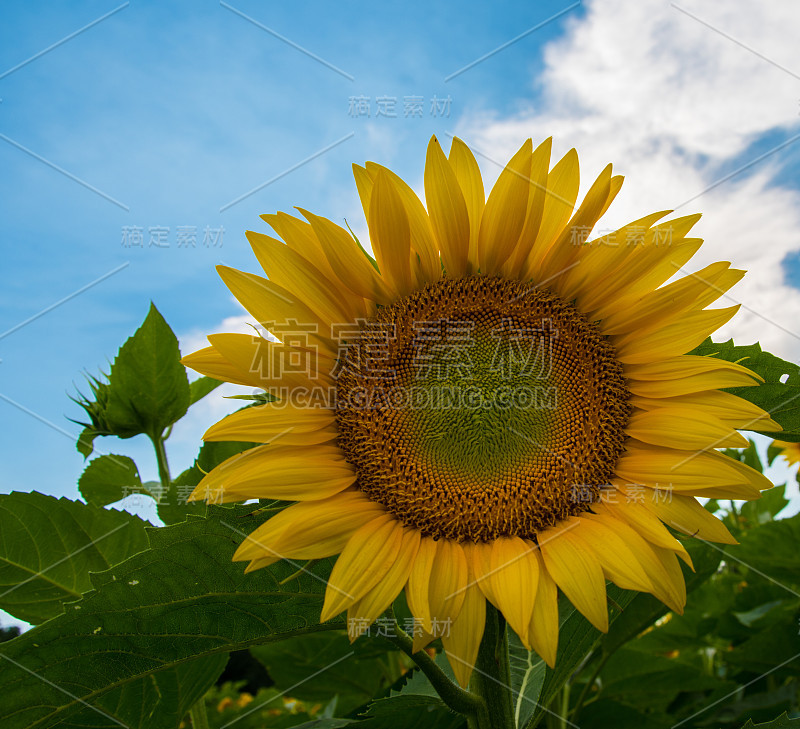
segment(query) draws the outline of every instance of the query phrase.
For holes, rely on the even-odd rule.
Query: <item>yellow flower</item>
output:
[[[772,443],[773,446],[781,449],[779,455],[784,457],[787,461],[789,465],[800,463],[800,443],[795,443],[776,440]]]
[[[286,558],[305,560],[339,555],[329,579],[321,621],[347,610],[354,639],[404,591],[417,624],[415,649],[440,636],[459,683],[467,685],[482,637],[487,599],[500,610],[514,631],[552,667],[557,654],[559,589],[600,631],[608,628],[606,581],[652,594],[680,613],[686,594],[678,557],[690,564],[688,553],[666,527],[707,540],[735,543],[727,530],[694,497],[752,499],[771,485],[761,474],[713,449],[748,445],[736,428],[781,429],[762,409],[719,389],[756,384],[757,375],[738,364],[686,354],[735,314],[738,307],[706,309],[745,273],[718,262],[664,285],[698,250],[702,241],[687,236],[698,214],[655,224],[671,211],[648,215],[589,243],[586,237],[621,188],[622,179],[606,167],[576,209],[580,173],[575,149],[550,168],[551,139],[533,149],[530,139],[521,145],[486,198],[480,171],[468,147],[456,138],[447,157],[434,137],[428,148],[424,179],[427,208],[399,177],[377,163],[353,168],[376,260],[372,261],[346,229],[300,208],[304,220],[283,213],[262,216],[283,240],[248,231],[247,237],[269,279],[219,266],[220,276],[249,312],[280,341],[235,333],[209,336],[211,346],[183,359],[188,366],[213,377],[266,390],[281,399],[232,414],[206,432],[205,439],[253,441],[264,444],[225,462],[205,477],[191,498],[222,502],[259,498],[297,501],[250,534],[234,555],[252,570]]]

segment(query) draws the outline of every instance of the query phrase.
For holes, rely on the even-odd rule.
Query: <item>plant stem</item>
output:
[[[400,628],[394,619],[394,635],[387,637],[413,660],[428,679],[441,699],[450,709],[467,717],[471,727],[478,727],[482,729],[489,729],[494,725],[490,725],[486,705],[482,698],[462,689],[450,680],[429,655],[423,650],[413,653],[413,642],[410,636]],[[390,607],[389,614],[394,618]]]
[[[562,688],[561,706],[560,715],[560,723],[561,729],[567,729],[567,725],[570,723],[568,719],[569,710],[570,682],[566,682]]]
[[[209,729],[209,725],[206,710],[204,697],[201,697],[190,709],[189,713],[193,729]]]
[[[169,464],[167,461],[167,452],[164,446],[164,439],[161,435],[154,438],[152,436],[149,440],[153,441],[153,446],[156,450],[156,461],[158,461],[158,477],[161,482],[161,487],[167,490],[172,482],[169,473]]]
[[[151,434],[150,438],[155,450],[158,467],[159,478],[162,488],[162,497],[166,495],[171,485],[171,479],[165,446],[163,436],[152,436]]]
[[[491,604],[487,603],[485,630],[470,683],[471,691],[484,699],[489,713],[491,729],[511,729],[515,728],[514,708],[511,693],[511,684],[506,621],[498,610]]]

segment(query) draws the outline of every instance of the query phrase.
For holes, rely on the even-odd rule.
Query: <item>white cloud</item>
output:
[[[596,0],[588,2],[585,16],[568,23],[565,35],[545,48],[545,70],[537,80],[538,93],[526,110],[509,119],[484,112],[462,120],[457,131],[472,146],[499,162],[507,159],[525,138],[543,139],[553,134],[555,154],[575,145],[581,157],[583,190],[609,160],[627,178],[624,187],[601,226],[619,225],[656,209],[675,208],[765,151],[747,152],[753,142],[771,132],[797,133],[800,81],[776,63],[800,75],[795,46],[800,26],[800,4],[772,2],[756,4],[745,0],[720,5],[687,1],[679,7],[772,60],[772,64],[663,1]],[[714,260],[729,260],[750,272],[731,294],[748,305],[718,336],[733,336],[742,343],[760,340],[765,348],[788,359],[800,360],[800,291],[784,284],[781,262],[788,252],[800,250],[800,193],[775,184],[781,156],[779,152],[713,188],[679,210],[679,214],[702,211],[705,215],[693,232],[707,241],[689,267],[693,271]],[[497,174],[495,166],[481,163],[488,173]]]

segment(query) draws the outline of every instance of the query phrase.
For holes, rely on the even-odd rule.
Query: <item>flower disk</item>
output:
[[[586,510],[613,476],[616,463],[624,448],[624,430],[632,410],[622,370],[610,344],[575,308],[537,287],[493,277],[442,279],[381,310],[352,343],[337,382],[337,420],[340,446],[359,475],[355,486],[381,504],[401,522],[429,537],[489,542],[502,535],[535,539],[538,532]]]

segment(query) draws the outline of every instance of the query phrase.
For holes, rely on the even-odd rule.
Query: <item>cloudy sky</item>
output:
[[[601,227],[610,228],[662,208],[705,214],[695,230],[708,241],[691,265],[698,268],[720,258],[750,272],[730,295],[744,306],[722,335],[743,344],[757,342],[784,358],[800,362],[800,53],[800,4],[783,0],[706,3],[688,0],[472,3],[413,2],[381,7],[365,2],[307,2],[299,6],[255,2],[56,1],[40,4],[6,0],[0,14],[0,198],[3,285],[0,289],[0,402],[3,424],[0,491],[35,490],[74,498],[84,459],[73,448],[78,429],[68,418],[82,414],[67,396],[110,361],[154,301],[178,334],[184,354],[202,346],[205,333],[243,329],[246,319],[213,270],[217,262],[256,271],[243,231],[267,229],[257,215],[300,206],[366,230],[349,165],[369,159],[389,165],[421,192],[426,141],[436,133],[446,146],[454,133],[474,148],[489,179],[524,139],[553,136],[556,153],[578,148],[584,186],[611,160],[626,182]],[[191,464],[202,431],[231,406],[214,395],[195,407],[169,443],[174,473]],[[102,451],[134,455],[145,478],[157,475],[148,443],[105,439]]]

